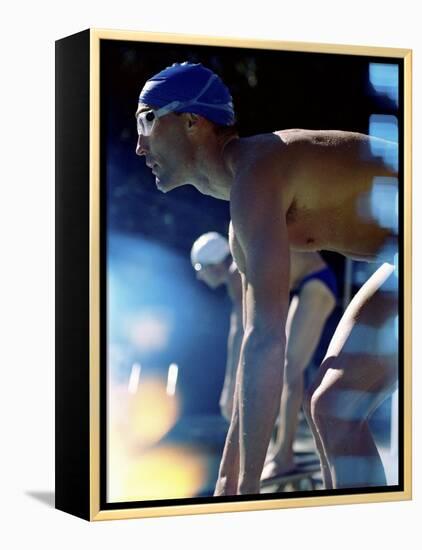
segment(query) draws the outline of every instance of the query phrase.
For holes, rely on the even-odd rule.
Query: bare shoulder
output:
[[[319,130],[293,129],[291,130],[282,130],[276,133],[288,148],[291,164],[297,167],[312,166],[315,171],[316,166],[315,162],[334,167],[348,166],[359,167],[365,170],[373,168],[377,171],[382,170],[379,175],[395,175],[398,162],[398,145],[394,142],[357,132],[338,130]]]
[[[230,143],[227,150],[233,178],[230,194],[230,207],[234,249],[241,249],[245,255],[248,241],[255,239],[257,227],[264,228],[266,233],[271,232],[271,228],[277,227],[278,220],[283,218],[288,206],[288,179],[286,175],[286,146],[281,138],[274,134],[264,134],[246,138],[240,138]],[[239,267],[241,272],[244,264],[242,257]],[[236,262],[240,254],[236,254]]]
[[[286,150],[286,144],[281,136],[275,133],[261,134],[249,137],[236,139],[230,142],[224,151],[224,159],[231,171],[234,177],[241,173],[259,163],[264,164],[279,162]]]
[[[361,133],[341,130],[320,130],[298,129],[291,129],[287,130],[281,130],[274,133],[292,150],[293,146],[298,146],[302,145],[309,148],[315,147],[317,149],[321,147],[333,148],[338,150],[357,149],[362,156],[377,156],[381,147],[397,148],[397,143],[373,136]]]
[[[286,167],[299,158],[303,161],[302,155],[330,149],[334,152],[357,150],[361,157],[370,157],[377,153],[377,147],[390,145],[394,148],[396,144],[360,133],[340,130],[323,130],[301,129],[296,128],[279,130],[269,134],[262,134],[234,140],[229,144],[225,153],[226,161],[230,167],[234,177],[238,174],[260,164],[260,170],[265,168],[269,173],[273,169]]]
[[[246,138],[240,138],[231,142],[227,148],[226,162],[229,164],[233,178],[232,190],[230,200],[235,206],[238,200],[242,202],[261,201],[268,192],[274,194],[275,188],[283,187],[286,181],[288,161],[287,145],[279,135],[273,133],[269,134],[262,134]]]
[[[371,139],[370,136],[361,133],[341,130],[329,130],[299,129],[286,129],[275,132],[274,134],[280,137],[287,145],[305,143],[319,145],[337,145],[361,143],[367,142]]]

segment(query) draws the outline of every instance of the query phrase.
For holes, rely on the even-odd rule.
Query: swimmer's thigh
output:
[[[397,290],[389,290],[394,273],[394,267],[384,263],[370,278],[357,293],[346,310],[334,334],[313,387],[311,406],[314,416],[335,420],[358,421],[367,418],[396,387],[398,372],[398,349],[396,333],[396,320],[398,311]]]

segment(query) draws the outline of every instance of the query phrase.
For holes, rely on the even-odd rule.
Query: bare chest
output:
[[[322,212],[311,207],[298,205],[295,200],[287,212],[286,219],[288,238],[291,247],[297,250],[306,251],[314,251],[323,249],[332,239],[330,228],[334,226],[339,230],[341,223],[341,217],[334,208],[327,208]]]

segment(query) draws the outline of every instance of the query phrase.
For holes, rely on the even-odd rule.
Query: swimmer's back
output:
[[[292,129],[235,140],[228,148],[228,155],[234,174],[247,172],[255,162],[260,162],[264,174],[271,173],[276,185],[282,186],[283,208],[286,213],[290,244],[294,249],[306,251],[317,250],[332,250],[357,258],[370,260],[375,258],[379,251],[392,236],[388,229],[380,226],[378,221],[372,214],[370,205],[372,189],[378,178],[394,178],[398,175],[385,161],[382,155],[383,150],[394,153],[398,145],[358,133],[333,130],[314,130]],[[260,178],[258,169],[256,180],[257,195],[266,193],[268,176]]]

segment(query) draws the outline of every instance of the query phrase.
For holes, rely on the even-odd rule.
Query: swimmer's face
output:
[[[197,273],[197,278],[207,284],[210,288],[214,289],[225,283],[226,279],[227,272],[227,268],[223,262],[218,264],[214,265],[203,266]]]
[[[167,192],[177,187],[187,184],[192,179],[193,157],[192,145],[187,135],[188,121],[188,114],[177,115],[173,113],[169,113],[161,117],[155,118],[151,126],[149,135],[138,135],[138,140],[136,150],[137,155],[144,156],[147,165],[155,176],[157,188],[163,192]],[[151,110],[151,106],[140,104],[136,114]]]

